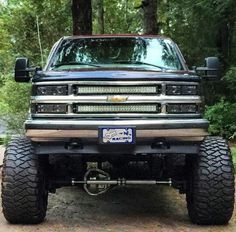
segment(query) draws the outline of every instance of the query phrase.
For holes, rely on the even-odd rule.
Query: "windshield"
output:
[[[68,39],[64,40],[54,55],[50,66],[50,70],[74,70],[88,68],[127,68],[147,70],[156,70],[160,71],[165,70],[183,70],[183,65],[182,65],[176,48],[173,42],[164,38],[122,38],[88,38]]]

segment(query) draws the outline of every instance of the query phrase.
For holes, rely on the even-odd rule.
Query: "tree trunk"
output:
[[[91,35],[92,33],[92,7],[91,0],[72,0],[72,9],[73,27],[73,34],[76,35]]]
[[[221,55],[222,60],[224,65],[224,69],[227,70],[229,67],[231,63],[232,59],[232,51],[231,53],[232,48],[232,44],[234,32],[234,26],[235,22],[231,19],[227,19],[226,16],[224,19],[223,17],[219,26],[217,40],[217,46],[218,50]]]
[[[100,34],[104,34],[105,30],[104,25],[104,1],[102,0],[98,0],[97,3],[98,11],[97,15],[98,13],[98,26],[99,32]]]
[[[220,25],[220,26],[217,38],[218,38],[217,46],[220,53],[222,57],[224,63],[225,69],[228,65],[229,61],[229,46],[230,48],[229,40],[229,36],[230,34],[228,24],[227,22],[222,22]]]
[[[147,34],[158,34],[159,30],[157,20],[157,0],[143,0],[142,2],[142,6],[144,13],[143,17],[144,29],[144,33]]]

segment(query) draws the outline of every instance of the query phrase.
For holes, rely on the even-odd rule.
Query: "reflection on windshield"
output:
[[[64,40],[54,57],[53,61],[51,65],[51,69],[58,70],[77,69],[98,67],[115,68],[123,67],[128,68],[153,69],[162,70],[183,70],[183,67],[178,56],[176,49],[172,42],[170,40],[162,38],[90,38],[68,39]]]

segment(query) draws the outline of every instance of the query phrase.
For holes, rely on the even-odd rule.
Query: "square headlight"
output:
[[[48,95],[51,96],[63,96],[68,95],[68,86],[64,85],[64,86],[53,85],[51,86],[36,86],[36,88],[35,95],[44,96]]]
[[[181,90],[181,86],[179,85],[167,85],[166,88],[166,94],[169,95],[181,95],[182,94]]]
[[[171,95],[175,96],[180,95],[198,95],[198,85],[167,85],[166,88],[166,95]]]
[[[36,107],[36,113],[43,114],[48,114],[46,113],[53,114],[63,114],[67,113],[67,104],[37,104]]]
[[[198,86],[196,85],[185,85],[183,86],[182,87],[182,94],[185,95],[198,95]]]
[[[172,114],[182,114],[187,113],[192,114],[190,113],[194,114],[198,112],[198,106],[195,104],[168,104],[167,107],[167,113]]]

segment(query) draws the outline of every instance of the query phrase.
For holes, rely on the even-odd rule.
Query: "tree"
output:
[[[72,9],[73,27],[73,34],[76,35],[88,35],[92,34],[92,7],[91,0],[72,0]]]
[[[98,27],[99,27],[98,29],[100,34],[104,34],[105,30],[104,25],[104,1],[102,0],[98,0],[97,7],[98,5],[98,12],[97,10],[98,20]]]
[[[229,67],[232,60],[232,52],[231,52],[233,37],[234,27],[236,19],[236,1],[232,0],[222,1],[224,2],[217,0],[214,4],[215,10],[217,14],[219,20],[217,25],[218,29],[217,42],[218,51],[219,51],[221,55],[225,65],[225,69]]]
[[[146,34],[158,34],[159,30],[158,24],[157,21],[157,0],[143,0],[141,5],[140,8],[142,8],[144,12],[143,16],[143,20],[144,32]]]
[[[140,6],[140,0],[131,1],[129,0],[103,0],[104,2],[104,13],[105,29],[106,33],[112,34],[116,34],[133,33],[135,34],[144,32],[143,31],[142,20],[140,20],[142,17],[142,10],[138,11],[135,9],[139,4]],[[94,28],[97,33],[99,33],[97,20],[95,21],[94,22]]]

